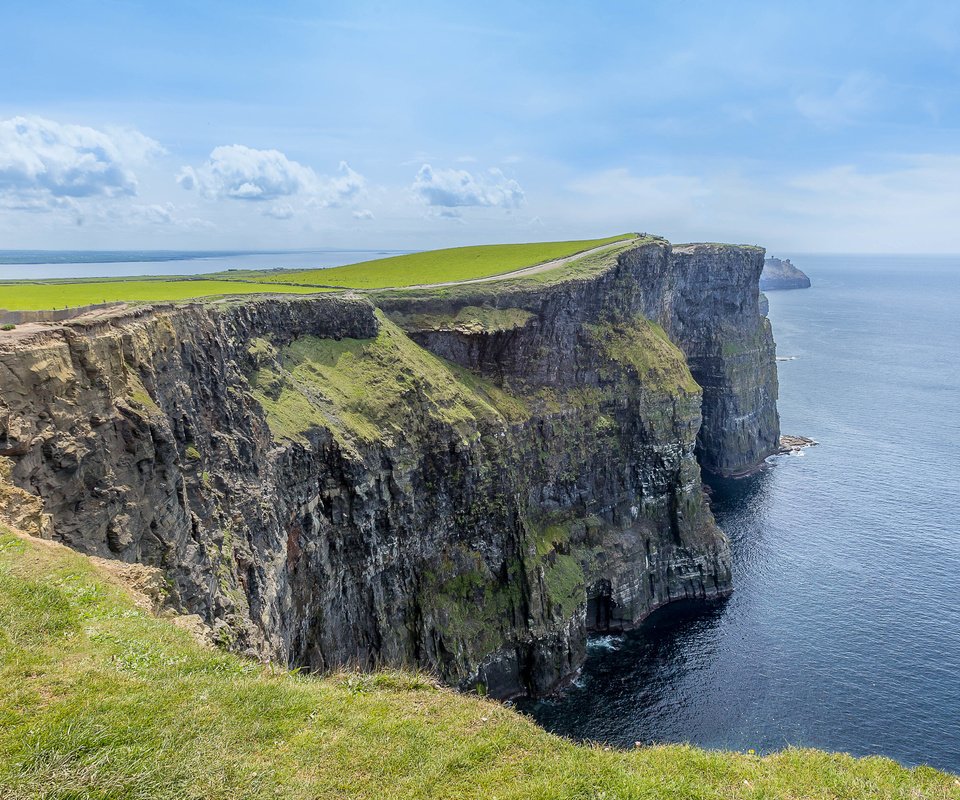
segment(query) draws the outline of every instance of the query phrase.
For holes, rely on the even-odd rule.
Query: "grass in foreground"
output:
[[[0,283],[0,309],[15,310],[41,310],[92,305],[107,302],[151,302],[180,301],[214,296],[265,293],[315,293],[324,289],[257,283],[249,283],[220,280],[112,280],[101,282],[86,281],[75,283]]]
[[[345,798],[855,798],[958,798],[960,781],[926,767],[908,770],[884,758],[859,759],[796,748],[766,757],[705,751],[686,746],[651,747],[625,752],[576,745],[551,735],[499,704],[441,689],[423,676],[409,673],[343,674],[319,678],[277,671],[199,646],[181,629],[136,609],[129,596],[88,560],[63,547],[0,533],[0,798]]]
[[[266,273],[253,273],[258,281],[297,284],[305,284],[364,289],[374,289],[460,281],[495,276],[566,257],[603,245],[634,238],[635,234],[623,234],[607,238],[577,241],[490,245],[436,250],[390,257],[334,268]]]

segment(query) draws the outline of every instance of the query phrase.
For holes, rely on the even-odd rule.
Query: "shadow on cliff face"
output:
[[[709,600],[679,600],[658,609],[636,628],[622,633],[593,634],[588,641],[587,659],[577,680],[567,690],[541,701],[522,701],[517,706],[549,731],[576,739],[584,739],[583,732],[588,730],[592,741],[631,748],[635,742],[682,741],[697,716],[703,682],[712,680],[712,665],[722,656],[729,619],[738,602],[736,591],[732,597]],[[708,482],[712,508],[720,527],[735,514],[756,516],[756,524],[732,526],[729,532],[735,574],[746,569],[762,538],[775,466],[770,467],[747,477],[735,479],[710,476]],[[737,711],[728,709],[717,718]]]

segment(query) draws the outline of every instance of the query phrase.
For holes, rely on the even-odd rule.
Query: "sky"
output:
[[[480,243],[585,238],[629,231],[652,231],[673,240],[759,243],[774,252],[960,253],[960,4],[953,2],[569,2],[223,2],[34,1],[0,9],[0,249],[112,249],[427,248]]]

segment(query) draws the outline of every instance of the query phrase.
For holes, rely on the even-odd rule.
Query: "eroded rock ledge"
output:
[[[716,245],[682,246],[648,240],[562,274],[427,292],[380,292],[361,297],[276,298],[136,309],[88,322],[77,320],[0,347],[0,509],[27,508],[17,522],[82,551],[162,568],[182,608],[211,622],[222,644],[313,669],[385,663],[425,666],[463,688],[482,683],[495,696],[548,691],[579,668],[589,628],[630,626],[672,599],[720,596],[730,590],[729,546],[713,520],[701,487],[700,466],[727,475],[750,470],[779,447],[773,339],[757,302],[763,250]]]

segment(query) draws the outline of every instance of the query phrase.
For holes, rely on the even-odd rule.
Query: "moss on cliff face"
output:
[[[672,393],[679,392],[691,394],[700,392],[700,388],[693,378],[682,354],[670,340],[660,325],[640,316],[625,324],[609,323],[585,326],[593,340],[611,362],[632,370],[643,386]]]
[[[458,331],[466,334],[503,332],[523,327],[535,316],[531,311],[517,308],[497,308],[489,306],[464,306],[454,314],[432,313],[420,313],[407,316],[400,315],[395,319],[404,330],[439,330]]]
[[[465,439],[476,438],[479,420],[504,422],[499,405],[513,418],[522,412],[517,402],[496,386],[488,386],[477,376],[466,377],[464,373],[412,342],[398,326],[380,314],[380,334],[372,339],[323,339],[306,335],[277,350],[270,366],[261,366],[252,379],[256,398],[262,403],[273,431],[283,438],[296,438],[314,426],[327,425],[338,435],[368,442],[391,440],[398,436],[415,436],[424,426],[433,423],[453,428]]]

